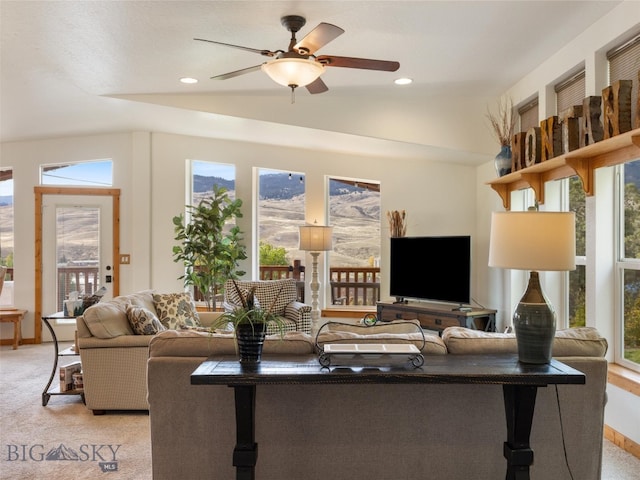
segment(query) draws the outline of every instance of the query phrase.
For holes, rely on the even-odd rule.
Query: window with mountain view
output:
[[[380,272],[379,266],[381,251],[381,196],[379,183],[359,179],[329,178],[329,220],[328,224],[333,226],[333,250],[328,252],[330,260],[331,302],[335,305],[375,305],[378,299]],[[371,287],[364,286],[357,288],[341,285],[349,282],[362,283],[372,283]]]
[[[230,198],[235,199],[235,166],[231,164],[226,164],[204,161],[194,160],[190,162],[191,170],[191,195],[190,205],[198,205],[201,200],[212,194],[214,185],[224,186],[228,190]]]
[[[305,223],[305,176],[301,173],[280,171],[269,169],[258,169],[258,223],[259,259],[260,279],[273,279],[292,276],[299,280],[304,278],[300,269],[304,266],[305,254],[298,249],[299,239],[299,227]],[[288,267],[287,271],[281,267]]]
[[[14,216],[13,205],[13,172],[11,168],[0,169],[0,265],[8,268],[4,278],[3,287],[0,288],[0,305],[13,305],[13,263],[14,241],[14,224],[13,220]]]
[[[620,363],[640,371],[640,159],[620,166],[620,197],[619,210],[620,214],[619,225],[619,238],[618,273],[620,301],[622,307],[622,315],[620,328],[622,348],[620,352],[616,352],[616,362]]]
[[[188,164],[191,170],[191,190],[188,194],[190,205],[197,205],[204,199],[212,195],[214,185],[221,186],[226,188],[231,199],[235,199],[235,175],[236,177],[235,165],[196,160],[191,160]],[[196,287],[193,292],[195,300],[202,301],[205,299]],[[243,208],[250,208],[245,203]],[[229,230],[233,225],[228,225]]]

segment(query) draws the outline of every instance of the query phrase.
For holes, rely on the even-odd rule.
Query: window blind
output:
[[[531,128],[540,126],[538,115],[538,100],[536,97],[534,100],[524,105],[518,109],[518,112],[520,120],[520,132],[526,132]]]
[[[585,80],[585,73],[583,69],[582,71],[559,83],[554,87],[556,94],[556,112],[559,114],[569,108],[576,105],[582,105],[584,99],[586,95]]]
[[[632,98],[631,106],[632,118],[632,123],[636,113],[636,99],[638,95],[638,72],[640,69],[640,34],[606,53],[609,65],[609,86],[619,80],[632,80],[633,82],[631,99]]]

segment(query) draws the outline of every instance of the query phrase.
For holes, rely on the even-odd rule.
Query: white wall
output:
[[[14,180],[14,291],[13,304],[29,311],[22,323],[22,333],[24,338],[34,338],[34,321],[41,321],[34,319],[35,302],[34,289],[35,254],[34,240],[35,236],[35,224],[34,219],[35,207],[34,186],[39,185],[39,168],[41,164],[50,164],[112,158],[114,167],[114,185],[126,192],[121,199],[121,213],[122,243],[124,251],[131,245],[131,213],[134,205],[131,198],[131,134],[111,134],[69,138],[59,138],[28,142],[11,142],[1,144],[0,157],[2,167],[12,167]],[[10,324],[2,324],[1,338],[12,338],[12,331],[6,327]],[[129,287],[129,279],[123,276],[121,286],[122,290]]]
[[[237,196],[245,201],[240,225],[246,234],[247,245],[252,243],[253,213],[251,207],[254,166],[305,173],[306,190],[306,221],[324,223],[326,175],[362,178],[381,182],[382,210],[406,209],[408,213],[408,232],[412,235],[441,234],[474,234],[476,226],[475,203],[477,189],[475,167],[427,161],[402,161],[387,157],[374,158],[293,148],[288,148],[164,133],[132,132],[126,133],[50,139],[2,144],[2,165],[14,168],[15,250],[15,304],[30,311],[23,325],[23,338],[34,338],[34,234],[34,186],[38,185],[38,171],[40,164],[112,158],[114,166],[114,187],[121,189],[121,253],[131,253],[131,263],[120,267],[120,293],[126,293],[152,287],[159,291],[182,290],[181,266],[173,261],[172,250],[174,236],[172,218],[183,211],[186,203],[186,161],[190,159],[236,164]],[[382,268],[388,268],[388,230],[384,213],[382,219],[383,245]],[[11,338],[10,325],[2,325],[2,338]],[[383,277],[382,297],[388,292],[387,279]],[[250,273],[252,257],[243,268]]]
[[[608,85],[606,51],[640,32],[640,10],[638,2],[628,1],[621,4],[556,53],[505,93],[518,105],[538,95],[540,120],[556,114],[552,87],[568,73],[585,66],[586,95],[600,95],[603,88]],[[588,255],[591,263],[587,269],[587,287],[589,300],[587,307],[587,325],[596,327],[608,339],[610,347],[608,358],[613,359],[614,334],[613,257],[610,252],[613,244],[613,201],[611,197],[613,177],[609,169],[600,169],[596,175],[596,195],[587,199],[587,221]],[[612,387],[609,391],[606,420],[609,426],[636,442],[640,444],[640,431],[637,427],[637,420],[640,409],[640,398],[620,389]],[[497,273],[485,268],[477,272],[480,279],[486,279],[486,297],[501,304],[489,305],[500,310],[497,322],[509,322],[518,296],[522,291],[503,273]],[[490,211],[503,209],[500,203],[486,195],[478,188],[478,239],[488,238]],[[557,210],[559,206],[549,192],[555,188],[547,184],[544,209]],[[491,178],[490,166],[478,168],[478,185]],[[543,287],[549,295],[550,289],[546,283]],[[555,289],[559,284],[551,282]]]
[[[253,222],[251,209],[253,167],[270,168],[304,173],[306,190],[306,221],[311,223],[315,220],[322,224],[325,220],[325,192],[326,176],[339,176],[361,178],[381,182],[382,211],[401,209],[407,209],[408,235],[442,234],[475,234],[475,209],[476,177],[474,168],[465,166],[423,161],[404,161],[400,164],[392,158],[372,158],[291,148],[286,148],[160,133],[152,135],[152,228],[151,255],[153,259],[151,286],[159,290],[173,290],[180,287],[180,282],[176,280],[182,268],[172,260],[173,230],[171,218],[180,213],[185,201],[184,171],[186,158],[236,164],[236,195],[246,203],[240,225],[245,233],[247,244],[252,244],[251,229]],[[382,218],[383,245],[382,268],[388,268],[388,230],[384,212]],[[382,297],[388,294],[387,278],[382,277]],[[248,258],[245,270],[250,271],[252,258]]]

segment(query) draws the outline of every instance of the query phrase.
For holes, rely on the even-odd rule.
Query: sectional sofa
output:
[[[76,319],[79,351],[83,368],[83,377],[86,406],[98,415],[110,410],[148,410],[147,389],[147,364],[149,343],[155,334],[166,329],[175,330],[191,329],[207,331],[221,313],[215,312],[198,312],[190,294],[184,292],[166,293],[147,290],[117,297],[109,301],[104,301],[91,306]],[[288,331],[310,331],[310,306],[297,301],[296,282],[293,278],[255,282],[237,282],[241,288],[246,289],[256,286],[255,296],[262,305],[271,305],[275,314],[282,315]],[[239,303],[239,299],[227,295],[225,299],[225,306],[230,309]]]

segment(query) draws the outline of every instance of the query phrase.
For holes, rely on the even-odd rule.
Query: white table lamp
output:
[[[526,212],[493,212],[492,217],[488,265],[492,267],[525,270],[530,270],[529,284],[514,313],[513,324],[517,340],[519,360],[524,363],[543,364],[551,362],[552,347],[556,324],[555,312],[547,300],[540,285],[538,271],[566,271],[575,269],[575,216],[573,212],[550,212],[528,211]]]
[[[318,298],[318,293],[320,285],[318,277],[318,257],[321,251],[328,251],[332,249],[332,226],[322,226],[315,224],[313,225],[299,226],[299,249],[310,252],[313,258],[312,267],[312,277],[310,285],[312,296],[312,304],[311,317],[314,324],[320,319],[320,312]]]

